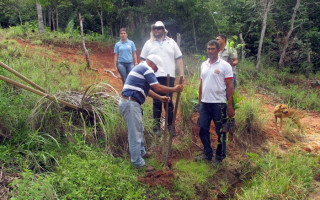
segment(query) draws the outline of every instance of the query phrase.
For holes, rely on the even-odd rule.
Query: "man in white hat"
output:
[[[121,114],[125,120],[127,124],[128,128],[128,133],[129,149],[131,158],[131,162],[138,168],[145,166],[145,162],[143,158],[144,157],[148,156],[144,147],[143,134],[142,111],[141,105],[144,103],[147,95],[162,102],[168,102],[171,97],[161,96],[149,89],[151,88],[158,93],[177,92],[181,92],[183,88],[182,84],[174,87],[167,87],[159,84],[154,73],[158,71],[163,71],[162,66],[162,59],[158,56],[153,54],[148,56],[146,60],[133,68],[131,72],[129,73],[124,85],[123,89],[121,93],[121,98],[119,103],[119,107]]]
[[[170,87],[174,87],[175,77],[175,64],[177,63],[179,70],[180,76],[184,76],[184,66],[181,52],[176,42],[171,38],[167,37],[167,31],[162,21],[158,21],[151,26],[150,38],[144,45],[140,57],[141,60],[145,60],[149,55],[154,54],[160,56],[163,60],[163,72],[157,71],[159,72],[155,73],[158,81],[161,85],[166,85],[167,81],[167,74],[170,74]],[[155,122],[154,132],[160,136],[160,120],[162,111],[162,107],[163,103],[155,98],[153,104],[153,115]],[[169,130],[173,136],[175,134],[175,127],[171,127],[172,122],[173,118],[173,112],[172,93],[170,93],[170,98],[168,110],[168,120]],[[159,93],[159,95],[166,95],[163,93]]]

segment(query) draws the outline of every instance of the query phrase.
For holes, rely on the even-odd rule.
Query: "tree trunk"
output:
[[[78,14],[80,26],[80,30],[82,42],[82,45],[85,53],[87,65],[88,70],[89,69],[91,68],[90,65],[89,54],[85,44],[83,29],[83,24],[82,19],[80,11]]]
[[[179,33],[177,33],[177,44],[180,48],[181,40],[181,34]]]
[[[53,10],[51,13],[52,17],[51,15],[52,23],[53,31],[57,30],[55,28],[54,14]]]
[[[37,12],[38,16],[39,30],[40,33],[43,34],[45,32],[42,13],[42,8],[40,4],[38,3],[36,3]]]
[[[245,42],[243,38],[242,33],[240,33],[239,36],[240,39],[242,44],[244,45],[242,45],[241,56],[241,66],[244,66],[245,50]]]
[[[18,13],[19,17],[20,25],[22,25],[22,20],[21,15],[20,8],[18,8]]]
[[[193,35],[194,35],[194,45],[195,43],[196,52],[198,52],[197,44],[196,37],[196,32],[194,22],[192,18]]]
[[[58,10],[58,5],[57,3],[55,8],[56,14],[56,28],[57,32],[59,28],[59,24],[58,15],[59,15]]]
[[[294,27],[295,18],[300,5],[300,0],[297,0],[291,20],[291,26],[289,32],[288,31],[286,38],[285,36],[285,41],[282,53],[281,52],[281,56],[278,64],[279,66],[283,66],[284,64],[285,57],[287,48],[288,47],[289,39],[293,31]]]
[[[263,23],[262,27],[260,40],[259,45],[257,57],[257,61],[256,68],[259,73],[260,71],[260,63],[262,47],[265,33],[267,24],[268,14],[270,10],[271,6],[273,2],[273,0],[265,0],[264,11]]]
[[[103,11],[102,6],[100,12],[97,8],[97,12],[99,16],[101,25],[101,34],[103,37],[104,33],[104,29],[103,16]]]
[[[48,11],[48,25],[50,29],[51,31],[52,29],[52,27],[51,24],[52,26],[51,21],[52,21],[51,18],[51,9],[49,6]]]

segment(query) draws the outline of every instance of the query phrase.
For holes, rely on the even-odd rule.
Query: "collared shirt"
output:
[[[222,52],[219,52],[219,57],[228,62],[231,62],[233,59],[238,58],[236,49],[232,48],[233,47],[229,48],[226,45]],[[233,73],[236,74],[236,66],[232,66]]]
[[[154,73],[153,69],[149,66],[148,66],[146,62],[143,62],[133,68],[128,75],[128,76],[124,84],[123,91],[122,89],[121,95],[130,97],[129,96],[133,97],[141,104],[143,104],[148,93],[152,85],[157,84],[158,82]]]
[[[132,41],[128,39],[124,42],[121,40],[115,44],[114,50],[115,51],[113,52],[118,54],[118,62],[128,63],[132,63],[133,61],[133,57],[132,53],[136,51],[136,47],[133,41]]]
[[[165,38],[165,39],[161,41],[155,40],[149,40],[145,43],[141,52],[140,57],[145,60],[147,56],[153,54],[157,55],[161,57],[163,61],[163,68],[164,72],[160,72],[160,71],[156,72],[156,77],[166,77],[168,73],[169,75],[170,73],[170,77],[175,77],[175,61],[183,56],[177,44],[172,38],[166,37]]]
[[[201,68],[202,89],[202,93],[201,102],[208,103],[226,103],[227,98],[226,97],[226,84],[225,79],[233,78],[233,74],[231,65],[225,61],[220,58],[218,58],[218,59],[215,63],[211,64],[209,63],[209,59],[202,63]]]

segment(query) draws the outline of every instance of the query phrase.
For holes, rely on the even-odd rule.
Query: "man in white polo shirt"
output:
[[[219,42],[215,40],[212,40],[207,43],[207,50],[208,58],[201,66],[201,80],[199,88],[199,112],[200,116],[199,118],[200,128],[199,135],[204,147],[203,154],[195,158],[198,160],[207,160],[211,161],[213,156],[213,151],[211,146],[210,131],[209,133],[211,120],[213,120],[215,124],[215,129],[218,136],[218,143],[215,158],[212,164],[215,165],[221,163],[226,156],[226,133],[222,132],[222,126],[227,120],[227,113],[230,118],[234,117],[233,98],[233,74],[231,65],[218,56],[220,48]],[[228,105],[226,102],[228,98]]]
[[[140,57],[141,60],[146,60],[147,56],[152,54],[157,55],[161,57],[163,61],[163,68],[164,72],[159,72],[155,73],[158,81],[162,85],[166,85],[167,80],[167,74],[170,74],[170,82],[169,86],[172,87],[174,86],[175,78],[175,63],[177,63],[179,70],[180,76],[184,76],[184,67],[182,58],[182,54],[177,44],[173,39],[168,37],[167,34],[168,31],[165,29],[165,25],[160,21],[155,22],[151,27],[150,39],[144,44]],[[162,107],[163,103],[155,98],[153,101],[153,116],[156,124],[154,128],[154,132],[158,135],[160,135],[160,120],[162,111]],[[173,118],[173,113],[172,92],[169,95],[171,99],[169,103],[168,110],[168,120],[169,130],[171,134],[175,135],[175,129],[171,126]],[[166,95],[161,93],[157,93],[160,95]]]

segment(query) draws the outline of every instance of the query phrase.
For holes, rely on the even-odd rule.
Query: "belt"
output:
[[[140,104],[138,100],[133,97],[129,96],[125,96],[121,95],[121,98],[131,101],[132,101],[136,102]]]

